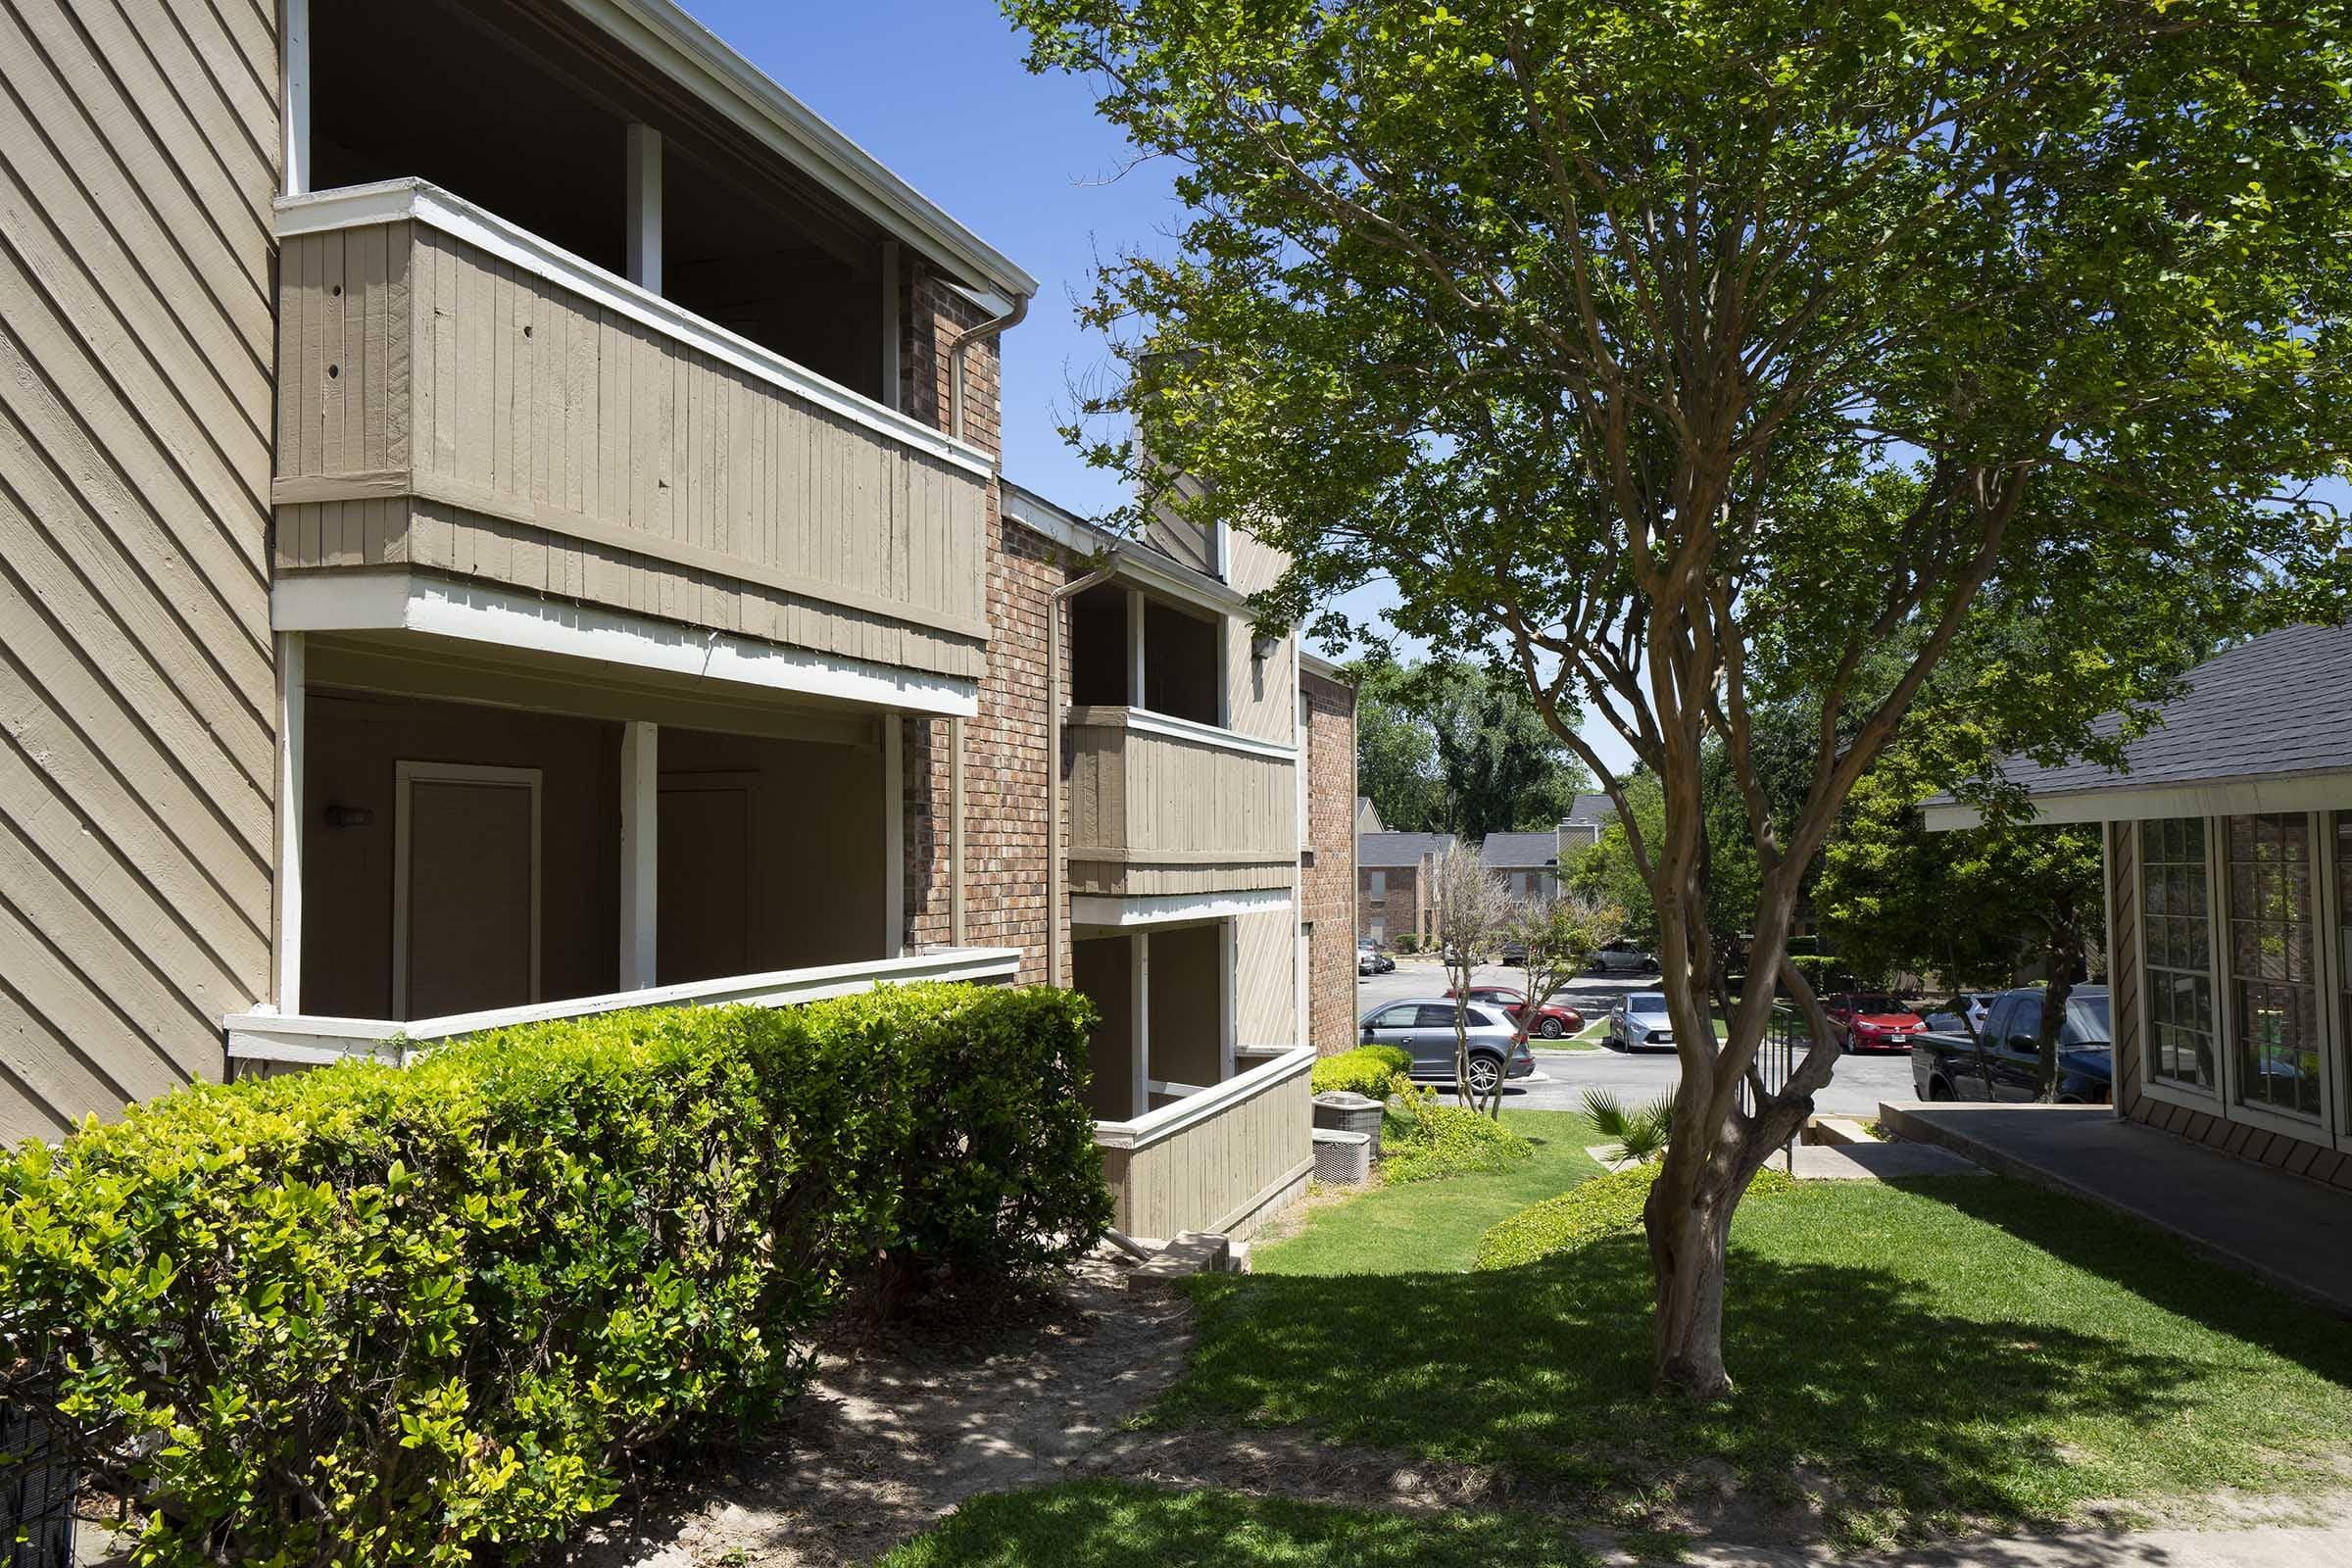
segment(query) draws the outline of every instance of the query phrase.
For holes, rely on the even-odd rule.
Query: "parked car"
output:
[[[1357,944],[1357,971],[1360,976],[1392,972],[1396,969],[1395,959],[1376,943],[1367,938]]]
[[[1535,1020],[1527,1026],[1529,1035],[1556,1040],[1581,1032],[1586,1024],[1580,1011],[1555,1000],[1544,1002],[1536,1011]],[[1474,985],[1466,992],[1472,1002],[1498,1007],[1515,1022],[1520,1021],[1527,1004],[1527,993],[1517,988],[1498,985]],[[1450,988],[1446,994],[1449,1000],[1457,994]]]
[[[1871,1050],[1908,1050],[1914,1036],[1926,1030],[1925,1020],[1908,1004],[1885,993],[1862,993],[1848,992],[1824,998],[1824,1010],[1841,1035],[1841,1049],[1847,1052]]]
[[[1605,944],[1594,953],[1592,967],[1605,972],[1658,973],[1659,960],[1648,951],[1621,938]]]
[[[1642,1048],[1672,1048],[1674,1044],[1672,1024],[1663,993],[1638,992],[1624,994],[1613,1004],[1604,1027],[1603,1045],[1628,1052]]]
[[[1411,1076],[1451,1081],[1454,1071],[1456,1003],[1444,999],[1413,999],[1385,1004],[1363,1015],[1359,1027],[1362,1043],[1396,1046],[1412,1054]],[[1531,1052],[1518,1033],[1516,1024],[1498,1008],[1473,1003],[1465,1007],[1469,1052],[1469,1084],[1475,1094],[1491,1092],[1498,1080],[1526,1077],[1536,1069]]]
[[[2044,989],[2033,987],[1993,995],[1980,1045],[1965,1032],[1936,1031],[1920,1035],[1910,1043],[1915,1092],[1922,1100],[2030,1102],[2039,1098],[2038,1046]],[[2112,1097],[2110,998],[2105,986],[2078,986],[2071,993],[2059,1036],[2057,1100],[2070,1103],[2108,1103]]]

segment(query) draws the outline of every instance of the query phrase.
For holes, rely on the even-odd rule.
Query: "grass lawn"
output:
[[[1600,1170],[1584,1149],[1602,1141],[1588,1119],[1575,1112],[1504,1109],[1503,1124],[1537,1145],[1533,1157],[1499,1172],[1385,1186],[1310,1213],[1304,1229],[1295,1237],[1253,1248],[1251,1267],[1261,1273],[1301,1275],[1458,1272],[1468,1268],[1481,1234],[1491,1225],[1530,1203],[1557,1195]]]
[[[1498,1562],[1521,1568],[1598,1568],[1597,1560],[1550,1529],[1511,1515],[1456,1513],[1429,1517],[1313,1505],[1208,1491],[1182,1492],[1104,1481],[973,1498],[933,1530],[882,1559],[881,1568],[1021,1568],[1052,1563],[1059,1568],[1156,1568],[1212,1564],[1222,1568],[1483,1568]]]
[[[1792,1472],[1810,1466],[1847,1489],[1832,1522],[1847,1542],[1886,1542],[1920,1527],[2052,1522],[2088,1499],[2191,1497],[2225,1487],[2294,1492],[2343,1480],[2329,1461],[2352,1451],[2352,1337],[2341,1324],[2099,1209],[2002,1179],[1963,1176],[1903,1184],[1823,1183],[1742,1208],[1735,1227],[1726,1353],[1740,1390],[1728,1405],[1700,1410],[1649,1398],[1648,1271],[1643,1244],[1628,1238],[1514,1270],[1459,1274],[1478,1230],[1513,1202],[1569,1185],[1531,1171],[1380,1192],[1323,1212],[1299,1239],[1266,1250],[1260,1275],[1200,1282],[1201,1342],[1190,1369],[1150,1417],[1158,1424],[1303,1425],[1330,1441],[1387,1446],[1446,1460],[1496,1462],[1588,1494],[1595,1516],[1629,1518],[1634,1500],[1697,1459],[1727,1460],[1752,1489],[1793,1500]],[[1542,1155],[1555,1174],[1580,1168],[1555,1149],[1594,1141],[1561,1120]]]

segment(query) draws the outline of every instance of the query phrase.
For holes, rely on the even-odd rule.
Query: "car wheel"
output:
[[[1502,1064],[1493,1056],[1480,1054],[1470,1057],[1467,1069],[1468,1084],[1473,1094],[1482,1097],[1493,1093],[1503,1074]]]
[[[1949,1085],[1939,1079],[1931,1082],[1927,1098],[1932,1102],[1951,1102],[1956,1098]]]
[[[1540,1032],[1544,1039],[1554,1040],[1562,1038],[1565,1032],[1564,1027],[1559,1019],[1547,1016],[1542,1019],[1540,1025]]]

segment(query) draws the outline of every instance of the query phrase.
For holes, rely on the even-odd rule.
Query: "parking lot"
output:
[[[1666,1094],[1679,1077],[1679,1061],[1672,1052],[1550,1051],[1536,1048],[1537,1077],[1510,1083],[1504,1103],[1511,1108],[1575,1109],[1588,1089],[1604,1089],[1633,1103]],[[1874,1116],[1881,1101],[1913,1099],[1909,1056],[1907,1053],[1847,1055],[1840,1060],[1829,1087],[1815,1099],[1819,1114]],[[1443,967],[1434,960],[1405,957],[1393,973],[1358,978],[1358,1018],[1389,1002],[1419,998],[1442,999],[1448,985]],[[1623,992],[1656,989],[1656,977],[1587,974],[1570,983],[1564,999],[1592,1023],[1597,1022]],[[1524,987],[1525,975],[1517,969],[1488,964],[1477,971],[1478,982]]]

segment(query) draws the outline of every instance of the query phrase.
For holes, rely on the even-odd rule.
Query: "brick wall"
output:
[[[1301,689],[1306,699],[1305,745],[1307,842],[1314,863],[1302,869],[1299,919],[1313,924],[1312,972],[1308,977],[1309,1037],[1318,1054],[1327,1054],[1351,1048],[1356,1043],[1356,976],[1354,962],[1356,924],[1354,692],[1350,687],[1310,672],[1301,673]]]
[[[1373,936],[1372,921],[1377,913],[1385,918],[1384,940],[1392,943],[1405,935],[1427,936],[1428,914],[1423,899],[1419,866],[1358,868],[1358,935]],[[1370,880],[1376,870],[1385,872],[1385,899],[1375,898]]]
[[[1057,547],[1003,520],[1000,485],[992,481],[987,500],[987,612],[991,636],[977,717],[963,721],[965,945],[1019,948],[1023,982],[1045,981],[1051,858],[1047,841],[1049,709],[1046,692],[1050,594],[1067,578]],[[905,720],[907,941],[916,948],[951,943],[953,770],[948,720]],[[950,384],[955,337],[986,317],[911,257],[902,284],[902,409],[943,431],[953,426]],[[973,345],[964,358],[964,439],[992,455],[1001,453],[1001,360],[992,338]]]

